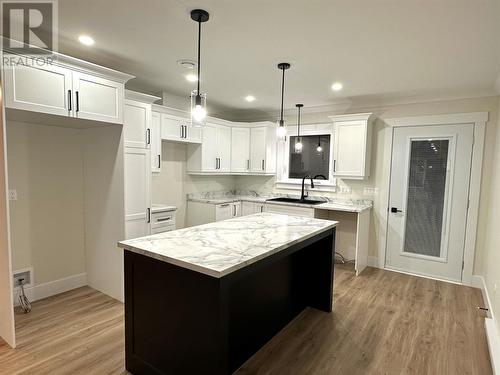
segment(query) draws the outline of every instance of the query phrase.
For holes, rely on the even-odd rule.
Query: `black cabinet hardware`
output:
[[[76,98],[76,112],[79,112],[79,92],[77,91],[75,92]]]
[[[158,168],[161,168],[161,155],[158,155]]]
[[[68,111],[71,111],[72,109],[72,95],[71,90],[68,90]]]
[[[149,145],[150,145],[151,141],[151,130],[149,127],[146,131],[146,144]]]
[[[147,208],[147,223],[150,223],[151,221],[151,209],[149,208]]]

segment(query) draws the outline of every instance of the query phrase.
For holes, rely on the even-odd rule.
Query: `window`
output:
[[[330,180],[330,135],[326,135],[307,135],[298,137],[296,136],[291,136],[289,144],[289,158],[288,179],[301,179],[306,175],[313,177],[320,175],[326,180]],[[297,152],[295,149],[295,145],[298,140],[299,137],[303,146],[301,152]]]

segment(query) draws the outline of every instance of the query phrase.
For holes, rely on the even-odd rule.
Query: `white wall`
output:
[[[488,211],[486,216],[485,229],[485,237],[482,243],[484,277],[488,294],[491,302],[491,308],[496,320],[498,334],[500,338],[500,300],[499,291],[495,289],[500,286],[500,198],[499,194],[500,190],[500,131],[496,133],[495,142],[495,147],[493,155],[491,157],[494,167],[491,173],[491,178],[489,199],[483,199],[488,202]],[[500,130],[500,118],[497,125]]]
[[[487,125],[486,134],[478,230],[474,274],[484,274],[486,228],[489,220],[488,215],[489,201],[492,179],[491,175],[494,169],[493,158],[498,125],[498,97],[479,98],[388,106],[384,107],[360,108],[348,110],[341,113],[351,113],[373,112],[377,119],[374,123],[372,142],[371,167],[371,175],[366,181],[342,180],[338,184],[349,186],[352,191],[348,194],[341,193],[319,194],[354,199],[374,199],[374,207],[371,220],[369,256],[378,256],[380,236],[381,232],[385,226],[385,215],[386,209],[381,194],[375,197],[365,196],[363,192],[365,186],[374,187],[379,187],[383,186],[389,172],[388,166],[383,164],[384,156],[388,151],[385,147],[386,138],[390,136],[389,128],[385,125],[384,120],[389,118],[436,114],[444,114],[468,112],[489,112],[490,120]],[[274,178],[254,177],[236,177],[236,189],[242,189],[250,187],[255,190],[259,190],[259,186],[265,191],[270,191],[297,194],[297,191],[285,190],[278,190],[274,188]],[[303,117],[303,123],[330,123],[329,115],[342,114],[338,112],[308,113],[306,108]],[[294,116],[287,119],[287,124],[295,124],[296,118]]]
[[[208,191],[231,190],[235,188],[235,178],[232,176],[199,176],[187,174],[187,159],[186,155],[187,145],[178,143],[162,141],[162,170],[160,174],[153,175],[152,180],[152,199],[153,203],[174,205],[178,208],[176,215],[176,224],[177,228],[182,228],[185,226],[186,214],[186,194],[191,193]]]
[[[10,216],[12,247],[12,258],[13,270],[28,267],[34,267],[35,286],[85,272],[84,218],[83,175],[83,141],[80,130],[15,122],[9,120],[7,124],[9,179],[9,189],[17,189],[18,201],[10,201]]]

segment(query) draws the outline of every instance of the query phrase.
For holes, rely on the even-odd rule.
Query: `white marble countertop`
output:
[[[372,208],[372,203],[369,201],[343,200],[331,200],[325,199],[325,203],[315,204],[317,205],[300,203],[286,202],[267,201],[268,199],[275,198],[274,196],[262,196],[240,195],[233,195],[235,196],[215,197],[189,197],[187,201],[215,204],[220,204],[231,203],[241,201],[282,205],[313,208],[317,209],[348,212],[359,213]],[[315,197],[311,196],[310,199],[323,199],[320,197]]]
[[[161,204],[152,204],[151,208],[151,212],[153,213],[162,212],[176,211],[177,209],[177,207],[176,206]]]
[[[118,246],[127,250],[215,277],[219,278],[298,243],[337,226],[338,222],[308,218],[268,213],[260,213],[207,224],[119,242]]]

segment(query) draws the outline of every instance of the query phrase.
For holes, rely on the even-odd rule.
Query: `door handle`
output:
[[[76,112],[79,112],[79,92],[77,91],[75,92],[76,98]]]
[[[71,90],[68,90],[68,111],[71,111],[72,109],[72,95]]]
[[[404,212],[400,210],[395,207],[391,207],[390,211],[392,212],[390,213],[401,213]]]

